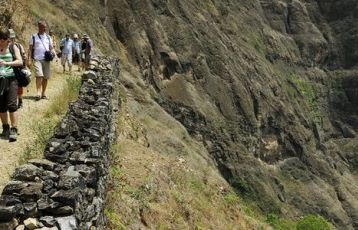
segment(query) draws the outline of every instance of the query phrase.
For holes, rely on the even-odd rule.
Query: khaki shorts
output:
[[[62,54],[61,59],[61,64],[64,66],[66,63],[67,62],[69,66],[72,66],[72,53],[68,54]]]
[[[35,76],[38,77],[42,77],[46,79],[49,79],[50,77],[50,62],[48,61],[43,61],[45,60],[40,61],[38,60],[34,60]]]

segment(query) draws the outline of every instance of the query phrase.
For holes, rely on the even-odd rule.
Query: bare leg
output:
[[[3,113],[0,113],[0,115],[1,121],[3,125],[6,124],[8,124],[8,116],[7,112]]]
[[[43,79],[42,84],[42,94],[40,95],[44,96],[47,95],[45,94],[48,82],[48,79]]]
[[[41,90],[43,83],[43,77],[36,77],[36,84],[37,96],[40,96],[41,94]]]
[[[16,112],[12,112],[14,113],[10,113],[11,128],[12,127],[17,127],[17,119]]]

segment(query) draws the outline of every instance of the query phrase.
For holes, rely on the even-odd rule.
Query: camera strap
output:
[[[39,33],[38,32],[38,36],[40,40],[46,51],[48,51],[50,50],[47,50],[47,49],[42,40]],[[50,39],[49,42],[50,44]]]

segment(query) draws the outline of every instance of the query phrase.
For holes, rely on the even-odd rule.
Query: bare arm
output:
[[[21,56],[20,51],[17,46],[14,45],[13,47],[16,60],[14,60],[11,62],[5,62],[2,64],[9,66],[15,67],[17,66],[21,66],[23,65],[23,61]]]
[[[30,67],[32,63],[32,55],[33,45],[29,45],[28,53],[27,58],[27,66]]]

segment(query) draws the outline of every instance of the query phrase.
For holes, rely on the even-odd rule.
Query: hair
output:
[[[45,20],[44,19],[40,19],[38,22],[38,26],[39,25],[47,26],[47,24]]]
[[[9,35],[9,30],[6,28],[0,28],[0,39],[9,39],[10,33]]]

